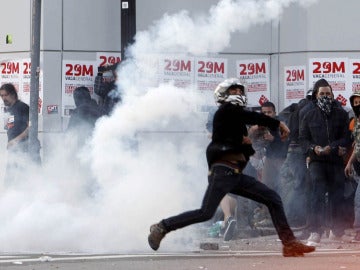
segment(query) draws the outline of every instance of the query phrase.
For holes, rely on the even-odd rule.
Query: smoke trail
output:
[[[180,53],[203,54],[220,51],[229,44],[231,34],[236,31],[244,31],[254,24],[267,22],[278,17],[284,8],[297,1],[229,1],[225,0],[210,8],[209,15],[192,19],[186,10],[173,15],[166,15],[147,31],[136,34],[136,42],[127,53],[129,57],[120,72],[122,94],[125,101],[124,105],[119,107],[111,118],[100,122],[94,137],[92,150],[93,164],[93,172],[102,186],[108,186],[114,193],[114,186],[119,186],[116,192],[124,199],[134,188],[143,200],[138,206],[141,214],[134,219],[133,225],[144,231],[139,235],[139,243],[145,244],[149,225],[169,215],[173,215],[185,210],[199,206],[201,197],[206,184],[206,166],[203,155],[207,141],[205,137],[193,134],[184,138],[182,131],[195,130],[202,130],[205,124],[203,119],[193,112],[198,98],[192,89],[177,89],[171,85],[164,85],[150,88],[146,86],[156,76],[154,61],[157,53]],[[160,131],[175,130],[180,132],[175,138],[168,133],[136,136],[137,132],[144,130]],[[115,145],[121,154],[115,160],[111,157],[104,162],[104,158]],[[136,137],[141,148],[136,151],[129,149],[129,140]],[[120,209],[135,208],[130,204],[121,204]],[[185,159],[187,171],[183,171],[184,166],[178,167]],[[120,172],[121,176],[114,178],[115,172]],[[197,189],[193,188],[194,183],[198,185]],[[104,196],[109,199],[114,196]],[[140,181],[142,187],[138,189]],[[171,233],[167,238],[173,237]],[[184,153],[184,158],[179,152]],[[171,144],[175,142],[177,147]],[[172,242],[168,240],[164,244]]]
[[[119,75],[123,98],[123,104],[117,107],[112,116],[101,119],[97,124],[93,137],[77,152],[76,134],[72,134],[63,139],[54,138],[53,153],[50,159],[45,161],[41,171],[30,167],[23,175],[24,182],[12,188],[6,188],[0,199],[0,250],[41,252],[48,251],[115,252],[148,251],[147,238],[149,225],[167,216],[199,206],[207,182],[206,173],[205,148],[209,140],[203,132],[205,123],[205,116],[195,111],[200,98],[192,87],[180,89],[170,84],[156,85],[156,73],[153,55],[159,53],[205,54],[209,52],[219,52],[229,45],[231,34],[237,31],[245,31],[254,24],[265,23],[277,18],[290,3],[309,3],[314,1],[274,1],[236,1],[224,0],[211,7],[208,13],[193,19],[186,10],[173,15],[165,15],[148,30],[137,34],[135,43],[128,51],[129,59],[122,65]],[[193,227],[170,234],[163,243],[162,250],[194,248]]]

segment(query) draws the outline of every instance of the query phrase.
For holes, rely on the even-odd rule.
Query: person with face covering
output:
[[[104,112],[91,97],[90,92],[88,88],[84,86],[75,89],[73,93],[74,102],[76,107],[71,114],[68,126],[66,131],[77,131],[84,139],[91,134],[96,122],[99,118],[105,114]]]
[[[313,86],[314,106],[306,112],[300,123],[299,140],[303,150],[310,159],[309,170],[311,185],[310,212],[308,224],[310,235],[308,242],[309,245],[315,245],[319,243],[325,226],[325,215],[324,211],[325,205],[325,197],[327,192],[329,197],[331,222],[330,226],[332,238],[337,239],[343,235],[345,227],[342,210],[345,178],[343,156],[344,154],[343,149],[350,145],[350,133],[348,129],[349,121],[348,115],[346,111],[338,106],[334,101],[334,97],[331,85],[324,79],[320,79]]]
[[[73,96],[76,108],[71,114],[71,117],[68,128],[71,128],[80,124],[85,124],[93,127],[97,119],[103,115],[104,115],[104,111],[97,105],[96,101],[91,98],[90,92],[88,88],[83,86],[84,87],[79,87],[74,90]]]
[[[345,168],[345,175],[348,177],[352,177],[356,174],[359,178],[360,174],[360,91],[355,91],[350,98],[350,103],[355,115],[355,116],[350,124],[350,129],[352,133],[354,141],[353,146],[353,150]],[[354,205],[354,222],[353,227],[356,233],[354,239],[351,241],[356,242],[360,242],[360,186],[358,184],[355,192]]]

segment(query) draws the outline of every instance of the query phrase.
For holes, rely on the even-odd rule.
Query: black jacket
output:
[[[283,141],[281,140],[279,127],[275,130],[270,130],[271,135],[274,137],[274,140],[269,143],[265,146],[266,152],[265,156],[268,158],[276,158],[285,159],[287,155],[288,146],[289,144],[289,140]]]
[[[229,103],[222,104],[215,113],[213,121],[213,125],[212,140],[207,148],[207,159],[209,167],[215,160],[220,159],[222,155],[230,153],[243,153],[247,159],[256,152],[255,151],[250,144],[242,144],[243,137],[248,135],[247,129],[246,125],[259,125],[268,127],[272,130],[276,130],[280,122],[275,119],[259,113],[245,110],[243,107]]]
[[[105,114],[110,114],[112,110],[116,104],[117,103],[121,101],[121,97],[120,95],[115,81],[112,81],[108,82],[104,81],[102,74],[98,74],[95,78],[94,88],[94,92],[102,98],[103,105],[102,103],[103,110],[107,113]]]
[[[346,111],[335,104],[334,104],[331,112],[328,116],[315,105],[305,113],[300,125],[299,138],[301,146],[304,152],[310,157],[312,161],[323,161],[335,163],[339,163],[343,162],[342,157],[338,156],[338,146],[347,147],[351,143],[350,136],[350,132],[348,128],[349,124],[349,119]],[[318,156],[314,153],[313,148],[318,145],[324,147],[328,145],[332,148],[330,155]]]
[[[13,105],[13,106],[6,108],[7,116],[9,116],[5,120],[5,128],[7,131],[8,141],[10,141],[18,136],[28,127],[29,119],[29,106],[23,102],[19,100],[17,100]]]
[[[91,131],[94,127],[96,122],[99,118],[105,114],[103,110],[98,106],[94,100],[91,100],[80,104],[71,114],[71,115],[68,126],[68,130],[73,130],[71,129],[77,130],[80,132]]]

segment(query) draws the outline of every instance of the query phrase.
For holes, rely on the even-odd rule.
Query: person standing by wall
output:
[[[76,143],[76,150],[78,150],[86,144],[86,142],[91,136],[95,127],[96,121],[101,117],[106,114],[102,109],[102,107],[97,104],[96,101],[91,98],[90,92],[88,88],[84,86],[76,88],[73,93],[73,96],[76,108],[71,112],[69,122],[66,131],[67,134],[71,134],[72,141]]]
[[[74,102],[76,107],[71,113],[68,125],[66,132],[68,134],[67,139],[70,139],[69,143],[75,143],[75,144],[72,150],[73,152],[73,159],[78,158],[78,153],[82,152],[87,145],[87,141],[91,138],[95,127],[96,121],[105,114],[101,107],[91,97],[89,89],[85,86],[81,86],[76,88],[73,93]],[[97,192],[99,188],[99,186],[95,178],[90,174],[88,175],[84,188],[90,196],[94,196]],[[87,163],[83,162],[77,162],[79,170],[85,173],[91,171]]]
[[[290,225],[298,227],[302,226],[306,226],[308,218],[310,197],[309,196],[309,187],[308,174],[306,164],[306,156],[301,147],[299,142],[300,112],[307,104],[312,103],[311,97],[312,95],[312,89],[307,91],[307,96],[298,102],[294,108],[294,111],[288,116],[288,126],[291,132],[289,138],[289,144],[286,158],[280,172],[281,178],[282,193],[280,194],[283,200],[285,209]],[[305,227],[302,232],[301,238],[306,239],[311,235]]]
[[[6,112],[4,122],[4,128],[7,132],[8,141],[7,145],[8,155],[7,159],[8,159],[5,177],[5,184],[11,184],[18,179],[16,179],[16,174],[21,171],[29,160],[28,151],[29,116],[29,106],[18,99],[18,95],[14,85],[9,83],[1,85],[0,90],[0,95],[4,103]],[[40,163],[40,153],[37,157],[32,157],[34,162]],[[38,141],[39,150],[40,152],[40,144]]]
[[[265,148],[265,161],[263,171],[263,183],[267,185],[279,193],[281,192],[280,174],[280,170],[285,160],[287,152],[288,142],[286,141],[282,141],[279,134],[279,129],[274,131],[270,131],[264,135],[264,140],[268,142]],[[266,115],[273,118],[277,118],[275,105],[271,102],[265,102],[261,107],[261,112]]]
[[[337,237],[341,237],[344,233],[344,223],[342,213],[345,177],[343,155],[342,151],[343,147],[347,147],[350,142],[350,134],[348,129],[349,121],[347,112],[335,104],[331,85],[325,79],[321,79],[314,84],[313,94],[316,98],[315,106],[306,112],[300,124],[299,138],[303,151],[310,157],[309,170],[312,192],[310,205],[309,230],[311,233],[308,239],[308,244],[316,244],[320,242],[325,225],[324,220],[325,196],[328,191],[331,213],[331,220],[330,225],[332,233]]]
[[[264,163],[263,167],[262,172],[261,182],[277,192],[277,193],[281,194],[282,188],[280,181],[280,170],[283,163],[286,157],[288,142],[281,140],[279,130],[271,130],[265,127],[259,126],[252,126],[249,131],[249,135],[255,131],[263,136],[259,139],[264,142]],[[254,223],[255,226],[271,226],[271,218],[267,210],[263,205],[259,205],[256,211],[257,212],[256,217],[257,220]],[[260,111],[265,115],[279,120],[276,113],[276,107],[272,102],[268,101],[261,105]],[[255,144],[257,140],[252,139],[252,143]]]
[[[78,131],[85,136],[90,135],[94,127],[96,122],[99,118],[105,114],[105,112],[91,97],[89,89],[85,86],[81,86],[76,88],[73,93],[73,96],[76,108],[72,111],[67,130],[73,130]]]
[[[98,68],[98,73],[95,79],[94,87],[94,91],[101,99],[100,104],[105,112],[109,115],[112,111],[114,107],[117,103],[121,101],[121,97],[116,83],[117,77],[117,73],[118,63],[110,66],[103,66]],[[111,72],[112,76],[111,78],[105,78],[103,73],[108,73]]]
[[[360,91],[356,91],[350,98],[350,103],[353,109],[355,116],[353,120],[351,131],[352,131],[354,141],[354,145],[353,150],[345,168],[345,175],[350,178],[355,176],[360,177]],[[353,240],[355,242],[360,242],[360,185],[358,184],[356,189],[354,201],[354,222],[353,227],[356,233]],[[354,181],[349,179],[348,181]]]

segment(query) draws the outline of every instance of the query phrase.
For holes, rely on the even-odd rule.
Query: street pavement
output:
[[[360,244],[343,241],[332,241],[328,239],[323,239],[315,252],[310,254],[306,254],[304,258],[284,258],[281,253],[281,243],[274,234],[269,236],[244,239],[238,239],[226,242],[219,238],[202,239],[199,243],[218,243],[219,250],[203,250],[198,248],[188,252],[175,252],[171,253],[153,252],[138,254],[0,254],[0,270],[7,270],[23,269],[40,270],[51,269],[72,270],[79,269],[104,270],[111,269],[138,270],[142,269],[155,270],[161,269],[168,270],[221,270],[244,269],[259,269],[263,270],[272,269],[280,270],[313,269],[319,270],[342,269],[360,269]]]

